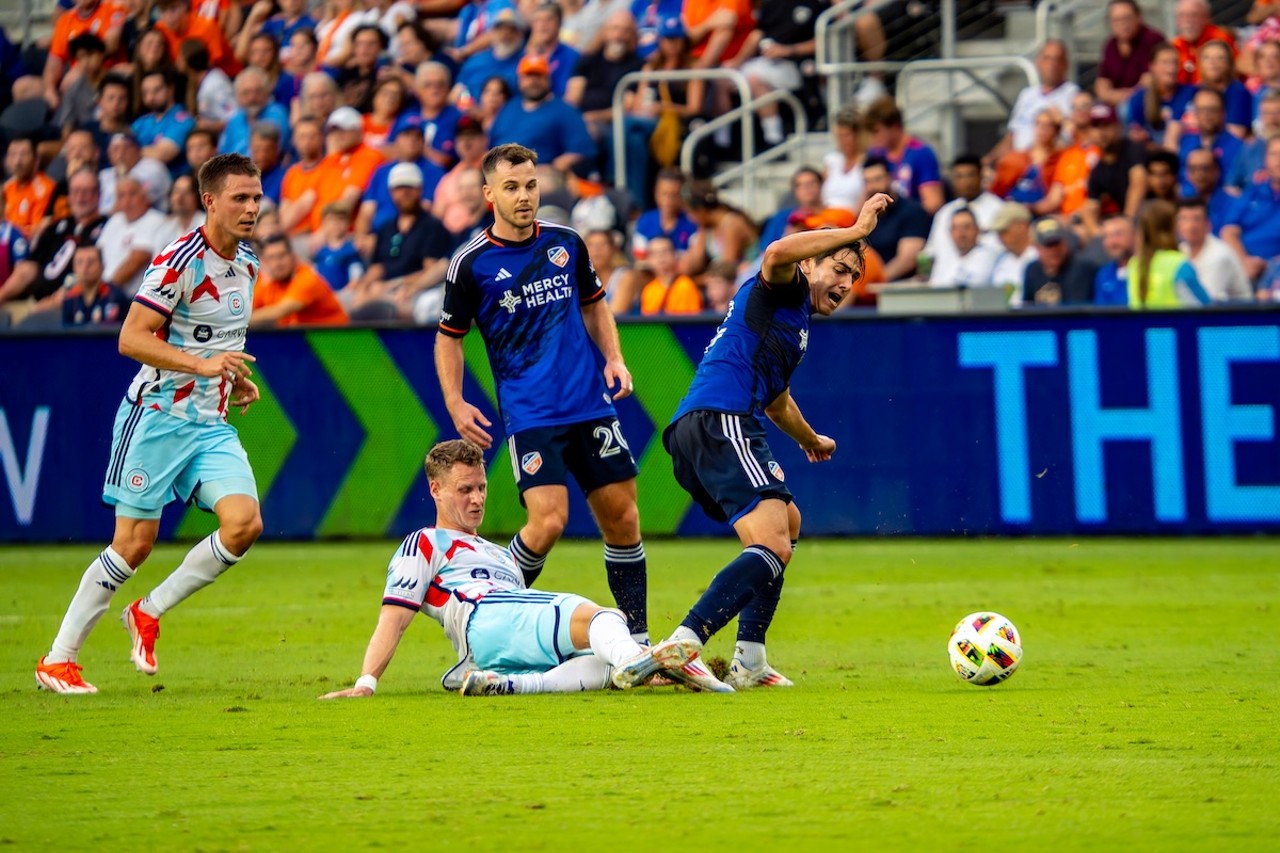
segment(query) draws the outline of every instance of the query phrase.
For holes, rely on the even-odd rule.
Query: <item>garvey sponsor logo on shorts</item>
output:
[[[149,478],[145,471],[139,468],[131,469],[126,475],[125,480],[126,487],[131,491],[136,492],[141,492],[145,490],[149,484]]]
[[[785,481],[785,475],[783,469],[776,461],[770,460],[768,466],[771,474],[780,481]]]
[[[524,472],[530,475],[536,474],[542,466],[543,461],[540,452],[534,451],[523,455],[521,459],[521,467]]]
[[[566,266],[569,260],[569,253],[563,246],[556,246],[547,250],[547,255],[549,260],[558,267],[563,268]]]

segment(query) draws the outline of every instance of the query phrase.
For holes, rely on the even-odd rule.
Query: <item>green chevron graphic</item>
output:
[[[307,341],[363,427],[365,438],[358,453],[316,533],[321,536],[385,534],[389,528],[412,485],[421,472],[421,461],[427,449],[437,440],[438,429],[372,330],[346,330],[307,333]]]
[[[644,450],[633,447],[640,473],[637,479],[638,501],[642,529],[645,534],[675,534],[692,501],[675,481],[670,460],[662,446],[661,433],[671,419],[688,388],[696,368],[666,324],[624,325],[619,329],[625,358],[635,383],[637,400],[655,426],[655,432]]]
[[[254,364],[254,380],[259,389],[261,399],[253,405],[245,416],[241,417],[238,410],[232,410],[229,420],[237,429],[251,463],[261,498],[266,496],[297,438],[297,432],[277,400],[261,367]],[[202,538],[217,528],[216,516],[191,505],[182,519],[174,535],[183,538]]]
[[[488,530],[514,533],[524,526],[526,518],[524,509],[520,502],[507,446],[504,441],[493,448],[493,456],[488,469],[488,498],[484,527]],[[468,370],[484,390],[493,408],[497,408],[496,388],[482,337],[477,332],[464,337],[464,361]],[[492,435],[503,433],[500,421],[496,421],[487,431]]]

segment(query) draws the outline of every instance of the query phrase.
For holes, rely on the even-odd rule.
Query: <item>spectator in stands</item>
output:
[[[92,136],[88,131],[78,130],[68,134],[57,157],[52,161],[46,173],[56,184],[54,192],[53,215],[56,219],[64,217],[70,212],[67,205],[68,177],[80,169],[89,169],[96,174],[100,168],[100,155]]]
[[[137,178],[126,176],[119,179],[116,189],[118,199],[117,210],[108,220],[98,242],[102,249],[105,278],[131,297],[137,292],[146,269],[151,260],[165,246],[158,241],[166,234],[166,220],[164,215],[152,207],[145,188]]]
[[[651,85],[642,81],[636,92],[636,96],[625,120],[627,161],[627,184],[643,205],[652,175],[649,169],[649,161],[662,168],[675,167],[678,162],[678,152],[673,151],[661,158],[653,154],[653,134],[663,113],[672,113],[679,118],[681,137],[685,136],[692,122],[702,116],[707,93],[706,81],[696,79],[687,82],[665,81]],[[684,26],[677,16],[662,20],[658,33],[658,49],[647,60],[643,71],[688,71],[694,67]]]
[[[192,13],[217,25],[229,41],[241,28],[244,22],[244,15],[239,3],[228,0],[192,0]]]
[[[1236,198],[1229,194],[1222,188],[1220,179],[1221,169],[1217,158],[1210,149],[1196,149],[1188,153],[1185,167],[1189,183],[1185,197],[1199,199],[1205,206],[1214,235],[1219,234],[1223,225],[1231,215],[1236,205]]]
[[[1178,51],[1179,65],[1178,82],[1185,84],[1199,83],[1199,53],[1201,48],[1211,41],[1218,40],[1225,42],[1235,52],[1235,42],[1230,33],[1210,22],[1211,9],[1207,0],[1178,0],[1175,9],[1175,27],[1177,35],[1172,39],[1172,45]]]
[[[1191,261],[1178,250],[1175,232],[1175,206],[1167,202],[1157,200],[1145,202],[1138,217],[1138,236],[1135,256],[1129,263],[1128,287],[1130,308],[1168,308],[1209,304],[1210,299],[1200,282]]]
[[[459,175],[457,182],[459,203],[467,215],[467,219],[453,232],[455,248],[460,248],[485,229],[493,225],[494,217],[491,206],[484,195],[484,177],[480,169],[466,171]]]
[[[365,263],[350,234],[350,226],[353,212],[341,202],[328,204],[322,212],[322,232],[323,242],[314,254],[313,263],[316,271],[341,298],[341,293],[351,282],[359,279],[365,273]]]
[[[3,219],[3,211],[0,209],[0,286],[7,282],[19,263],[26,258],[30,251],[30,243],[18,228]],[[7,323],[7,315],[0,311],[0,327]]]
[[[110,0],[74,0],[72,7],[59,14],[55,23],[43,71],[43,83],[44,97],[51,109],[58,109],[62,96],[61,85],[63,77],[74,57],[70,47],[72,39],[85,34],[92,34],[103,41],[108,58],[117,58],[121,47],[126,15],[125,9]]]
[[[1004,203],[999,197],[983,190],[981,159],[974,155],[961,155],[954,161],[951,172],[951,181],[956,197],[941,207],[933,218],[930,234],[922,252],[932,258],[933,270],[948,269],[957,261],[960,253],[951,236],[951,217],[958,209],[968,210],[975,219],[983,245],[995,250],[999,248],[998,239],[991,229]],[[768,245],[762,237],[762,245]]]
[[[634,16],[631,12],[632,0],[557,0],[564,16],[560,29],[560,37],[563,42],[585,54],[599,50],[602,39],[602,31],[607,25],[608,18],[618,12],[627,12],[634,22]]]
[[[456,149],[456,132],[462,113],[448,101],[451,83],[451,74],[448,67],[441,63],[432,61],[418,66],[415,75],[416,92],[420,106],[421,125],[425,143],[424,156],[436,166],[443,170],[449,170],[459,158]]]
[[[286,232],[294,237],[307,230],[316,195],[316,183],[320,172],[319,167],[325,155],[324,133],[320,121],[311,117],[304,117],[295,124],[293,138],[297,161],[287,169],[282,182],[280,212],[281,225]],[[348,209],[354,213],[355,208],[352,204]]]
[[[79,128],[92,133],[101,157],[105,157],[111,137],[118,133],[131,132],[131,86],[127,78],[114,74],[108,73],[99,84],[97,100],[97,118],[81,124]]]
[[[681,272],[693,276],[700,275],[714,260],[726,260],[738,266],[754,257],[758,239],[758,230],[745,213],[723,201],[710,182],[696,182],[690,186],[689,205],[690,215],[699,228],[689,242],[688,248],[679,259]]]
[[[929,217],[916,201],[901,196],[892,178],[891,165],[882,157],[869,155],[863,168],[868,197],[882,192],[894,197],[894,203],[881,214],[877,227],[866,241],[884,261],[884,273],[887,281],[894,282],[912,278],[917,272],[919,257],[929,233]]]
[[[673,17],[678,19],[684,0],[634,0],[629,7],[636,22],[637,32],[637,53],[646,61],[657,51],[660,26]]]
[[[830,4],[825,0],[797,0],[782,3],[754,0],[756,26],[741,53],[749,58],[740,66],[754,97],[761,97],[774,90],[796,91],[804,84],[800,63],[813,58],[816,51],[815,31],[817,18]],[[768,145],[775,145],[783,141],[782,119],[777,104],[766,104],[759,109],[763,138]]]
[[[219,142],[219,153],[237,153],[248,156],[251,127],[259,122],[272,122],[280,130],[282,149],[289,146],[289,110],[274,101],[266,73],[257,67],[247,67],[236,77],[234,85],[235,95],[239,108],[228,121]]]
[[[998,256],[992,272],[993,284],[1007,288],[1010,294],[1010,306],[1015,307],[1021,305],[1026,268],[1039,257],[1032,240],[1030,224],[1032,216],[1025,206],[1012,202],[1007,202],[1002,205],[990,229],[997,235],[1003,250]]]
[[[1091,118],[1100,157],[1089,177],[1086,203],[1080,210],[1082,228],[1086,239],[1098,234],[1101,220],[1118,212],[1133,217],[1146,194],[1145,152],[1142,144],[1123,138],[1114,110],[1105,104],[1097,104],[1093,109]]]
[[[266,35],[276,40],[277,44],[288,45],[293,34],[299,30],[308,29],[314,32],[317,23],[307,12],[308,0],[257,0],[252,7],[235,43],[235,56],[239,60],[248,64],[249,43],[257,35]],[[278,13],[271,13],[278,8]]]
[[[1142,9],[1135,0],[1111,0],[1107,5],[1107,15],[1111,36],[1104,44],[1095,87],[1098,100],[1119,111],[1123,110],[1149,68],[1154,49],[1165,41],[1164,35],[1144,23]]]
[[[314,61],[302,65],[303,70],[302,75],[294,75],[283,67],[280,55],[280,46],[273,37],[261,34],[257,34],[251,39],[246,67],[258,67],[267,75],[267,84],[275,101],[283,106],[288,106],[297,94],[302,76],[314,67]],[[300,37],[308,33],[300,33]]]
[[[159,251],[180,237],[203,225],[207,218],[200,204],[196,175],[186,174],[175,179],[169,195],[169,214],[161,231],[155,240]]]
[[[82,169],[68,178],[70,216],[55,221],[43,230],[33,243],[26,258],[15,264],[12,272],[0,286],[0,304],[4,304],[14,323],[29,314],[39,302],[59,292],[72,268],[71,262],[75,246],[96,243],[100,237],[107,218],[99,213],[99,179],[91,172]]]
[[[905,133],[902,114],[893,98],[887,96],[876,101],[867,110],[863,121],[872,141],[867,157],[878,156],[884,158],[890,165],[893,181],[900,197],[917,201],[930,216],[940,208],[945,199],[938,159],[932,148],[925,143]]]
[[[1049,306],[1089,304],[1093,302],[1096,267],[1081,254],[1071,251],[1069,231],[1057,220],[1051,217],[1038,220],[1032,229],[1039,257],[1026,268],[1021,305]]]
[[[783,206],[766,221],[761,230],[759,245],[766,247],[784,235],[789,220],[793,217],[802,218],[818,212],[823,209],[822,198],[823,178],[821,172],[811,166],[803,166],[793,174],[791,181],[791,200],[795,204],[788,206]]]
[[[458,124],[455,134],[455,146],[459,162],[438,181],[432,200],[432,211],[444,224],[451,233],[459,233],[471,221],[472,213],[468,205],[463,203],[458,187],[460,176],[467,172],[480,169],[485,154],[488,148],[486,134],[477,120],[465,116]]]
[[[180,46],[177,64],[178,71],[187,77],[187,97],[184,102],[187,110],[195,115],[197,128],[221,134],[227,123],[239,108],[231,79],[220,69],[211,67],[208,49],[203,43],[193,39],[186,39]]]
[[[384,64],[381,56],[389,44],[388,36],[376,24],[362,24],[353,32],[351,55],[342,66],[332,71],[339,86],[341,102],[366,114],[372,107],[373,91],[378,79],[379,71]]]
[[[735,269],[727,262],[718,261],[712,263],[703,277],[705,303],[704,313],[721,318],[725,316],[737,291]]]
[[[354,228],[356,245],[363,255],[370,256],[373,250],[376,234],[398,216],[389,182],[392,170],[398,163],[413,163],[418,167],[422,180],[420,189],[425,210],[431,210],[436,189],[444,174],[440,168],[424,156],[425,143],[422,119],[414,114],[402,118],[395,127],[393,152],[396,157],[395,161],[383,163],[374,171],[362,196]]]
[[[32,239],[37,229],[52,212],[55,182],[38,169],[35,142],[28,138],[15,138],[7,145],[4,165],[7,178],[3,186],[4,219],[18,228],[28,240]]]
[[[1221,93],[1209,88],[1201,88],[1195,95],[1193,106],[1198,132],[1181,135],[1178,146],[1179,158],[1184,165],[1191,150],[1209,149],[1220,163],[1220,174],[1229,171],[1243,147],[1240,139],[1224,127],[1224,101]],[[1180,176],[1183,194],[1191,193],[1191,186],[1185,173]]]
[[[386,76],[375,85],[372,101],[372,109],[364,113],[364,144],[380,150],[386,156],[390,156],[393,128],[405,109],[407,101],[407,92],[398,77]]]
[[[1250,131],[1254,115],[1251,95],[1239,78],[1235,66],[1231,49],[1225,42],[1215,40],[1206,44],[1200,51],[1200,90],[1210,89],[1222,95],[1226,129],[1239,138],[1244,138]],[[1195,130],[1195,124],[1190,129]]]
[[[417,68],[424,63],[437,60],[437,44],[418,20],[404,22],[397,29],[392,50],[396,61],[388,70],[399,76],[409,90],[415,87],[415,73]],[[440,59],[448,60],[447,68],[452,78],[452,62],[446,54],[440,53]]]
[[[1061,151],[1054,173],[1054,181],[1062,186],[1063,196],[1060,212],[1065,221],[1078,222],[1080,211],[1086,201],[1088,177],[1100,156],[1091,127],[1090,114],[1095,103],[1093,97],[1086,91],[1081,91],[1073,98],[1068,130],[1066,134],[1069,141]]]
[[[685,0],[681,16],[690,46],[690,53],[696,68],[709,68],[725,66],[736,67],[740,62],[730,65],[741,53],[750,34],[754,28],[754,16],[751,0]]]
[[[499,38],[496,29],[504,12],[515,14],[515,3],[510,0],[472,0],[461,4],[455,19],[452,15],[445,22],[429,21],[433,33],[440,41],[453,43],[449,52],[455,61],[462,62],[487,49]]]
[[[314,31],[310,29],[305,28],[294,31],[281,55],[281,72],[272,93],[279,103],[293,107],[301,93],[303,83],[307,75],[313,73],[317,66],[317,57],[318,44]],[[290,78],[286,89],[286,77]]]
[[[856,55],[859,60],[871,62],[882,61],[898,47],[909,40],[937,30],[939,23],[939,4],[934,0],[918,2],[899,0],[874,7],[858,15],[855,22]],[[856,106],[864,108],[886,94],[882,72],[872,72],[864,77],[854,97]]]
[[[145,188],[152,207],[162,208],[165,204],[172,180],[169,170],[164,164],[152,158],[144,157],[137,139],[131,132],[116,134],[112,137],[107,150],[109,166],[100,171],[99,175],[101,212],[108,215],[115,211],[117,202],[117,181],[127,176],[137,179]]]
[[[292,106],[294,114],[293,125],[304,116],[309,116],[323,126],[332,112],[337,108],[338,94],[337,86],[332,77],[323,72],[315,71],[306,74],[303,79],[299,96]]]
[[[61,136],[61,130],[54,121],[55,115],[42,96],[40,79],[33,76],[26,76],[16,79],[6,93],[11,93],[14,101],[0,111],[0,145],[19,137],[31,138],[37,144],[39,160],[45,161],[58,151],[57,141]]]
[[[308,229],[312,234],[313,247],[318,244],[322,213],[325,206],[332,202],[341,201],[355,209],[369,184],[374,172],[384,159],[379,152],[363,144],[363,119],[352,107],[340,107],[331,114],[325,126],[328,153],[315,170],[310,203],[306,207],[308,211]],[[299,207],[305,199],[305,193],[299,200]]]
[[[1031,147],[1035,137],[1035,120],[1047,106],[1055,108],[1061,117],[1070,114],[1073,98],[1079,89],[1075,83],[1067,79],[1068,57],[1066,44],[1056,39],[1048,39],[1041,47],[1034,60],[1040,81],[1023,89],[1016,100],[1009,117],[1006,134],[983,161],[993,165],[1011,150],[1022,151]]]
[[[1261,104],[1269,94],[1280,92],[1280,41],[1268,40],[1260,44],[1256,53],[1256,76],[1249,81],[1248,87],[1252,93],[1254,125],[1252,129],[1255,134],[1261,133],[1260,122]]]
[[[636,261],[646,261],[648,241],[662,235],[672,241],[678,254],[683,257],[699,227],[686,208],[684,195],[685,175],[678,169],[668,168],[660,171],[655,182],[654,193],[655,207],[642,213],[636,223],[632,240],[632,252]]]
[[[344,325],[348,322],[347,314],[328,283],[309,265],[297,259],[286,235],[279,234],[261,241],[260,255],[262,272],[254,289],[251,327],[327,326]]]
[[[142,147],[141,152],[142,156],[162,163],[168,167],[172,177],[180,173],[186,168],[183,156],[186,137],[195,127],[196,121],[185,108],[175,102],[173,79],[163,71],[153,71],[146,74],[141,81],[142,105],[145,110],[132,124],[133,133]]]
[[[425,324],[438,320],[443,298],[442,284],[454,242],[440,221],[422,209],[422,175],[413,163],[398,163],[393,169],[389,180],[398,216],[378,231],[371,264],[363,277],[353,286],[353,316],[361,316],[361,308],[375,302],[394,302],[396,315]]]
[[[119,289],[103,279],[103,261],[101,249],[97,245],[90,243],[78,247],[73,255],[72,268],[76,283],[71,289],[62,291],[61,313],[63,328],[81,328],[89,326],[120,326],[128,312],[131,300]]]
[[[69,48],[74,64],[71,71],[64,76],[60,87],[61,99],[53,118],[54,124],[60,129],[75,128],[93,120],[98,88],[106,74],[105,64],[106,50],[103,40],[91,32],[85,32],[71,40]]]
[[[616,86],[624,75],[641,70],[645,62],[636,51],[636,31],[634,18],[626,8],[609,15],[604,27],[600,50],[581,56],[568,83],[564,100],[582,112],[588,129],[603,155],[602,162],[606,176],[613,177],[613,100]],[[624,113],[634,108],[635,93],[624,95],[623,108]]]
[[[1065,195],[1065,186],[1054,177],[1061,154],[1062,120],[1055,107],[1046,106],[1035,120],[1035,136],[1032,146],[1023,150],[1011,150],[998,161],[991,191],[1002,198],[1026,205],[1035,216],[1059,214]]]
[[[1176,226],[1180,251],[1189,258],[1203,287],[1213,302],[1254,301],[1253,289],[1236,252],[1212,233],[1209,210],[1200,198],[1182,199],[1177,205]]]
[[[1094,304],[1102,306],[1129,306],[1128,280],[1129,270],[1128,264],[1134,254],[1136,245],[1136,233],[1134,223],[1129,217],[1117,214],[1105,219],[1101,224],[1102,249],[1109,259],[1096,273],[1094,283]]]
[[[184,147],[186,163],[190,174],[198,175],[200,167],[212,157],[217,155],[217,137],[212,131],[198,129],[191,132],[188,136]]]
[[[240,71],[240,64],[235,58],[225,34],[215,23],[190,13],[189,0],[155,0],[154,6],[158,11],[156,30],[162,34],[167,42],[169,59],[176,60],[182,41],[189,38],[199,40],[207,46],[212,66],[220,68],[230,76]]]
[[[535,54],[520,60],[518,77],[521,99],[510,102],[499,114],[490,132],[490,145],[495,146],[508,143],[519,143],[537,152],[540,162],[548,164],[559,171],[566,171],[579,159],[593,159],[596,154],[595,144],[587,130],[582,114],[551,93],[548,66],[545,59]]]
[[[451,100],[467,109],[479,98],[481,90],[493,76],[502,77],[513,89],[516,84],[517,72],[523,44],[523,21],[513,8],[503,8],[494,14],[490,27],[492,45],[467,57],[458,72]]]
[[[1146,199],[1160,199],[1174,203],[1180,197],[1179,184],[1179,156],[1161,148],[1148,152],[1145,168],[1147,185]]]
[[[854,211],[859,210],[866,194],[863,172],[864,155],[861,136],[864,125],[857,111],[851,107],[845,107],[836,114],[832,129],[835,149],[823,155],[823,182],[821,198],[823,206]]]
[[[1280,89],[1266,94],[1259,103],[1259,111],[1256,129],[1257,136],[1248,142],[1237,156],[1230,172],[1226,175],[1225,185],[1234,193],[1241,193],[1247,186],[1265,175],[1265,157],[1267,142],[1272,138],[1280,135]]]
[[[1266,269],[1268,260],[1280,255],[1280,216],[1276,215],[1280,207],[1280,137],[1274,137],[1267,142],[1265,166],[1266,175],[1263,180],[1252,183],[1244,192],[1223,224],[1220,235],[1238,254],[1246,273],[1252,280],[1256,280]]]
[[[1134,92],[1128,104],[1129,137],[1133,140],[1155,147],[1163,144],[1170,129],[1178,124],[1190,110],[1196,86],[1179,82],[1179,62],[1177,49],[1167,44],[1156,48],[1153,54],[1147,84]]]
[[[359,17],[354,14],[355,0],[326,0],[323,4],[323,13],[315,28],[315,32],[318,40],[317,64],[333,67],[339,67],[348,59],[351,49],[350,34],[359,23]]]
[[[538,5],[529,18],[529,35],[524,50],[524,57],[536,56],[544,59],[549,70],[549,77],[552,93],[558,98],[564,98],[568,84],[580,58],[579,51],[561,41],[560,34],[563,17],[562,9],[552,0],[546,0]]]
[[[622,233],[614,230],[593,230],[585,233],[583,237],[592,266],[605,288],[605,297],[612,312],[618,317],[630,313],[635,297],[637,273],[631,267],[621,249]]]
[[[282,147],[280,129],[272,122],[258,122],[253,126],[250,139],[250,157],[260,169],[264,200],[270,202],[269,206],[278,207],[280,203],[283,178],[286,171],[282,162]]]
[[[647,264],[654,277],[641,289],[640,304],[641,316],[684,315],[701,313],[703,306],[701,292],[692,278],[680,272],[679,263],[674,246],[670,240],[664,237],[657,237],[649,242]]]
[[[953,210],[949,224],[950,240],[955,252],[951,262],[944,265],[933,260],[928,281],[931,286],[988,286],[993,284],[994,265],[999,256],[995,249],[980,242],[981,232],[974,211],[965,206]]]

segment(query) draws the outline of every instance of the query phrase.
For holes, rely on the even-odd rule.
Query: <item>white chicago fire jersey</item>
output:
[[[492,591],[524,589],[523,577],[507,550],[478,536],[441,528],[427,527],[409,534],[389,564],[383,602],[422,612],[441,624],[461,661],[467,657],[466,628],[474,603]]]
[[[197,228],[174,241],[155,257],[146,272],[135,301],[164,315],[168,320],[157,334],[175,347],[205,359],[225,351],[243,351],[253,300],[253,292],[260,261],[246,242],[240,242],[233,260],[222,257],[206,238],[203,228]],[[144,365],[130,384],[129,399],[198,424],[225,420],[232,384],[225,376],[208,378]]]

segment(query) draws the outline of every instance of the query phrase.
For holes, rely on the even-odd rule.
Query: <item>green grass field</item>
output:
[[[670,688],[589,694],[462,699],[438,688],[452,653],[436,624],[418,618],[374,699],[322,704],[315,697],[352,682],[376,618],[390,543],[260,546],[222,580],[165,618],[154,679],[134,672],[117,611],[147,590],[182,556],[182,547],[161,547],[99,625],[80,659],[100,694],[68,698],[35,691],[32,674],[95,547],[7,548],[1,551],[0,642],[5,678],[0,750],[0,843],[23,849],[340,849],[370,847],[658,850],[799,848],[892,849],[1274,849],[1280,836],[1280,549],[1269,539],[1240,540],[929,541],[805,542],[797,554],[770,640],[771,660],[798,683],[794,690],[713,697]],[[995,689],[965,686],[948,669],[944,643],[955,620],[977,609],[996,609],[1013,619],[1025,638],[1020,672]],[[651,621],[657,634],[671,629],[735,546],[721,542],[650,542]],[[561,543],[539,585],[608,601],[598,543]],[[731,654],[731,628],[709,645],[709,655]]]

